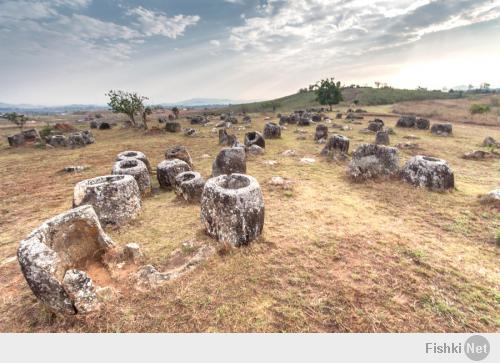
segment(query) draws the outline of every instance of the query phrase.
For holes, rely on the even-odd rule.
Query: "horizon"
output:
[[[305,0],[284,1],[276,0],[221,0],[207,3],[195,1],[148,1],[78,0],[16,1],[0,0],[0,76],[5,86],[0,91],[0,102],[12,104],[31,104],[51,107],[73,104],[106,105],[105,93],[112,88],[134,91],[148,97],[151,104],[176,103],[197,98],[240,100],[262,100],[283,97],[324,78],[333,76],[345,85],[354,84],[373,86],[376,81],[396,88],[414,89],[420,87],[437,90],[471,84],[477,87],[486,81],[494,88],[500,87],[500,75],[496,70],[500,57],[500,0],[420,1],[353,0],[349,1]]]

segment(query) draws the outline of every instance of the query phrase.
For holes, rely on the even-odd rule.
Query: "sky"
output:
[[[439,89],[471,84],[477,86],[484,81],[500,88],[500,0],[196,0],[144,0],[0,0],[0,102],[46,105],[81,104],[105,104],[108,89],[134,90],[149,98],[151,103],[174,102],[194,98],[220,98],[236,100],[263,100],[291,94],[323,78],[333,76],[345,84],[373,85],[382,82],[394,87]]]

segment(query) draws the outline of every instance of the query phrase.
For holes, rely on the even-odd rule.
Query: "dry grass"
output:
[[[216,138],[210,135],[210,127],[200,127],[202,138],[191,138],[170,134],[144,136],[138,131],[119,129],[95,131],[96,143],[83,149],[69,150],[9,149],[3,144],[0,154],[0,297],[0,330],[5,331],[190,332],[199,331],[250,332],[286,331],[384,332],[431,331],[435,332],[500,331],[499,253],[493,239],[500,227],[500,210],[477,203],[477,195],[499,186],[500,160],[479,162],[460,159],[463,153],[477,147],[488,134],[500,140],[499,128],[472,125],[454,124],[455,137],[443,138],[432,136],[426,131],[397,129],[390,141],[394,144],[406,141],[403,136],[411,133],[420,137],[421,153],[446,158],[455,169],[457,190],[449,193],[431,193],[398,181],[351,184],[345,177],[345,165],[328,161],[318,156],[321,146],[312,142],[313,128],[309,127],[308,141],[297,141],[293,126],[284,131],[282,139],[267,141],[266,155],[249,158],[247,171],[261,182],[266,206],[266,221],[263,236],[250,246],[212,257],[195,271],[158,289],[148,292],[135,291],[122,284],[120,297],[106,304],[100,312],[86,317],[61,317],[50,313],[35,299],[25,282],[14,257],[18,242],[45,219],[71,207],[73,185],[80,180],[109,173],[115,154],[126,149],[137,149],[146,153],[154,166],[161,161],[166,147],[179,143],[188,146],[197,169],[206,177],[210,172],[211,162],[219,149]],[[162,268],[170,252],[187,240],[195,239],[213,243],[201,230],[198,206],[186,205],[175,199],[174,192],[161,192],[145,200],[140,219],[118,230],[107,230],[117,243],[139,242],[147,254],[147,262]],[[344,132],[352,141],[351,151],[361,142],[371,141],[375,136],[358,133],[365,125],[353,125],[355,130]],[[57,171],[69,164],[89,164],[90,169],[80,174],[64,175]],[[294,181],[292,188],[284,190],[268,184],[269,179],[276,174]],[[312,165],[301,165],[298,160],[304,156],[315,157],[318,161]],[[297,157],[286,157],[279,155],[286,149],[297,149]],[[262,116],[254,118],[253,127],[261,131],[264,123]],[[278,160],[277,166],[266,166],[263,160]],[[384,121],[392,127],[397,119],[387,116]],[[409,152],[402,151],[403,161],[410,157]],[[238,131],[241,140],[245,131]]]
[[[444,100],[433,100],[414,102],[406,102],[398,103],[393,106],[393,112],[400,114],[407,114],[431,118],[442,121],[468,123],[490,126],[500,126],[500,95],[491,95],[485,96],[481,95],[477,95],[465,98]],[[482,104],[490,106],[491,111],[487,113],[472,115],[469,108],[474,104]]]

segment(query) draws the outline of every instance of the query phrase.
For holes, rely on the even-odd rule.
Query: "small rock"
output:
[[[124,254],[126,258],[134,263],[137,263],[141,261],[143,257],[143,254],[138,243],[129,243],[125,245],[124,250]]]
[[[295,154],[297,154],[295,150],[289,149],[290,150],[285,150],[285,151],[281,153],[281,155],[287,157],[292,157],[297,155]]]
[[[311,164],[315,163],[316,160],[314,158],[310,158],[304,157],[300,159],[300,163],[303,164]]]
[[[62,169],[63,172],[71,173],[74,172],[81,172],[88,169],[89,167],[85,165],[75,165],[71,166],[67,166]]]

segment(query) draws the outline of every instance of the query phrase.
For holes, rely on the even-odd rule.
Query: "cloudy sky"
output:
[[[265,99],[289,94],[322,78],[333,76],[345,83],[370,84],[378,80],[396,87],[418,87],[440,88],[488,82],[500,87],[500,0],[181,0],[122,0],[0,0],[0,102],[55,105],[71,103],[105,103],[105,92],[112,88],[138,91],[157,103],[183,100],[196,97],[225,98],[237,100]]]

